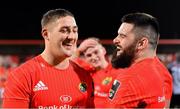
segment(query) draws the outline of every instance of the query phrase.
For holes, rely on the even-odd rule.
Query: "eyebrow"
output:
[[[117,35],[122,36],[128,36],[126,34],[120,33]]]
[[[70,28],[72,27],[69,26],[64,26],[60,28],[67,28],[65,29]],[[78,26],[73,26],[73,28],[78,28]]]

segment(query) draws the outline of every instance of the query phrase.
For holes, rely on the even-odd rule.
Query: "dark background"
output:
[[[11,2],[4,4],[0,4],[0,39],[42,39],[40,32],[41,31],[40,22],[41,18],[44,13],[50,9],[63,8],[67,9],[72,12],[75,16],[77,23],[79,27],[79,39],[83,39],[87,37],[93,36],[98,37],[102,39],[112,39],[117,35],[117,31],[120,25],[120,20],[123,15],[132,12],[144,12],[150,14],[159,19],[160,27],[161,39],[176,39],[180,38],[180,1],[178,0],[99,0],[101,1],[95,0],[56,0],[58,1],[51,0],[37,1],[35,2],[30,2],[26,1],[18,2]]]

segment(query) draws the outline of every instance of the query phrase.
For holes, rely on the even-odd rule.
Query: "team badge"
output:
[[[113,99],[117,91],[120,86],[120,82],[117,80],[114,81],[109,93],[109,98],[112,99]]]
[[[112,81],[112,77],[106,77],[102,82],[103,85],[107,85],[108,84]]]
[[[79,84],[79,89],[81,92],[85,92],[87,89],[87,84],[84,82],[83,82]]]

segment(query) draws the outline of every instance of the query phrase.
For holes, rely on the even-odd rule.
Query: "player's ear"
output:
[[[137,45],[137,49],[140,50],[141,50],[147,47],[148,45],[148,41],[149,43],[148,38],[144,37],[143,37],[138,41]]]
[[[48,33],[47,28],[43,28],[41,31],[41,36],[42,34],[43,38],[49,40],[49,36]]]
[[[106,55],[106,49],[102,46],[101,45],[103,52],[103,54]]]

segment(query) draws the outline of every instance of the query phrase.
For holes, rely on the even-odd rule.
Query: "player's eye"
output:
[[[91,57],[91,54],[86,54],[86,57]]]
[[[77,27],[76,29],[75,27],[73,30],[74,33],[77,33],[78,31]]]
[[[68,30],[64,28],[59,31],[62,33],[68,33]]]

